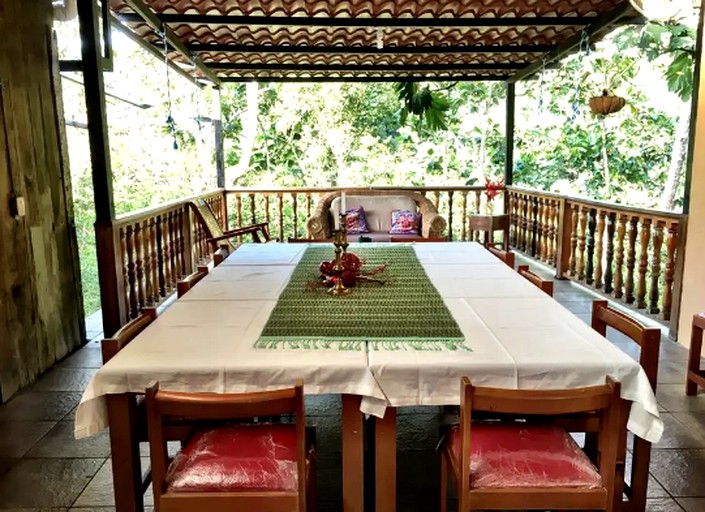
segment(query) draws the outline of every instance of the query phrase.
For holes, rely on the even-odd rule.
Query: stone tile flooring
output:
[[[108,437],[106,432],[88,439],[74,440],[72,431],[74,411],[85,385],[100,365],[100,325],[92,319],[89,343],[55,367],[31,387],[0,408],[0,512],[76,511],[105,512],[114,510]],[[684,378],[687,350],[664,337],[662,342],[658,397],[666,427],[664,437],[653,449],[648,506],[648,512],[705,512],[705,394],[691,398],[684,395]],[[438,458],[435,452],[442,416],[440,408],[417,407],[399,411],[398,425],[398,511],[403,512],[424,512],[438,510]],[[319,511],[340,511],[340,399],[333,396],[308,397],[306,405],[309,423],[317,426]],[[582,319],[589,323],[591,305],[594,295],[566,281],[555,282],[555,298]],[[617,333],[611,332],[607,336],[618,346],[636,357],[635,347]],[[146,501],[149,506],[152,502],[149,494]]]

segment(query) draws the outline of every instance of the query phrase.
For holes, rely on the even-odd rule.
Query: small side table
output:
[[[494,235],[494,231],[503,231],[502,247],[507,252],[509,243],[509,214],[487,215],[474,214],[469,216],[469,228],[471,235],[471,240],[473,237],[472,233],[476,231],[480,232],[484,232],[484,240],[483,242],[486,247],[492,243],[493,245]]]
[[[701,369],[700,362],[703,340],[703,333],[705,330],[705,313],[701,313],[694,315],[692,324],[691,339],[687,371],[686,390],[686,395],[693,396],[697,394],[698,386],[705,388],[705,370]]]

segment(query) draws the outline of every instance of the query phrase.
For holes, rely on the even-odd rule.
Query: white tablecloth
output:
[[[252,348],[306,246],[302,244],[244,245],[159,317],[151,326],[97,373],[85,392],[76,415],[76,437],[88,436],[107,427],[105,393],[142,392],[151,381],[159,380],[162,388],[193,391],[244,392],[289,386],[297,379],[304,378],[306,394],[343,393],[363,395],[362,412],[381,416],[387,406],[459,404],[460,376],[469,376],[475,384],[507,388],[544,389],[600,385],[608,374],[622,382],[622,397],[633,402],[628,427],[637,435],[656,442],[664,429],[659,418],[655,397],[640,366],[550,297],[544,294],[476,243],[414,244],[417,255],[466,337],[471,352],[459,352],[363,350],[359,351],[279,349],[256,349]]]

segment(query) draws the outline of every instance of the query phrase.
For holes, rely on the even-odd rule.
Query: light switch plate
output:
[[[15,217],[24,217],[26,214],[26,207],[25,200],[23,196],[18,196],[10,199],[10,206],[11,214]]]

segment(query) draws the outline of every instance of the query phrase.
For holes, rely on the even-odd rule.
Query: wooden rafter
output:
[[[456,53],[460,54],[522,52],[533,53],[545,53],[553,50],[557,46],[545,44],[523,45],[514,44],[474,45],[432,46],[428,45],[414,46],[385,46],[381,48],[361,46],[354,47],[329,45],[324,46],[312,45],[295,46],[284,45],[218,44],[200,43],[191,43],[185,45],[191,52],[261,53],[302,54],[316,53],[333,54],[445,54]]]

